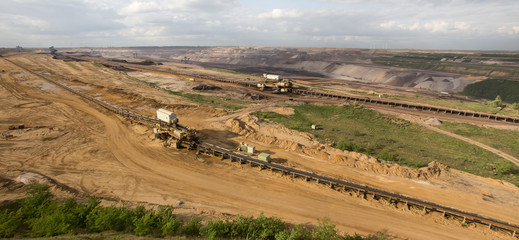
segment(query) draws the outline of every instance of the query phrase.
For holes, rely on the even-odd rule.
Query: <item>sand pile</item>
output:
[[[432,118],[425,120],[425,124],[432,126],[437,126],[442,125],[442,122],[436,118]]]
[[[380,174],[416,179],[425,180],[440,176],[443,172],[447,171],[449,167],[437,162],[432,162],[426,167],[417,169],[401,166],[397,164],[380,160],[364,154],[355,152],[344,151],[321,144],[314,140],[311,134],[303,133],[288,129],[280,124],[269,123],[259,120],[256,116],[247,115],[227,120],[226,125],[235,133],[250,139],[272,145],[275,145],[281,148],[325,160],[331,161],[351,167]]]
[[[28,172],[20,175],[15,179],[15,181],[20,182],[26,185],[29,184],[36,182],[35,183],[50,185],[51,183],[51,181],[46,177],[42,175],[37,173]]]

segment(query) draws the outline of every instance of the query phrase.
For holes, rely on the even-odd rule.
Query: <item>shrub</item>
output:
[[[57,203],[52,203],[40,217],[28,219],[27,221],[31,230],[32,230],[34,236],[45,236],[45,237],[68,233],[71,232],[72,227],[70,223],[66,213],[58,207]]]
[[[318,226],[312,231],[313,239],[320,240],[340,239],[335,228],[335,226],[328,217],[324,217],[323,219],[318,220]]]
[[[141,236],[146,235],[152,232],[155,228],[157,224],[157,217],[153,215],[153,214],[150,210],[143,215],[139,217],[136,217],[133,222],[135,227],[134,231],[136,235]]]
[[[80,204],[75,200],[70,198],[65,200],[62,207],[61,207],[67,218],[69,223],[71,224],[71,227],[80,229],[86,227],[86,223],[87,217],[93,209],[94,209],[99,205],[100,201],[94,197],[87,198],[86,204]]]
[[[183,227],[181,233],[190,236],[196,236],[200,234],[200,230],[202,226],[201,221],[198,217],[191,217],[189,221]]]
[[[104,231],[108,230],[123,231],[129,231],[133,230],[133,223],[134,215],[132,211],[125,206],[119,208],[112,206],[108,207],[98,207],[92,210],[86,219],[87,228],[93,231]]]
[[[253,223],[254,224],[249,225],[248,234],[247,236],[252,239],[271,239],[275,237],[276,233],[280,232],[286,229],[285,223],[281,221],[281,219],[273,217],[265,217],[262,212]]]
[[[160,207],[158,208],[156,218],[157,216],[157,228],[161,230],[163,236],[164,235],[169,235],[171,236],[179,234],[183,223],[181,219],[173,215],[173,208],[170,206],[166,207]]]
[[[233,224],[227,220],[218,219],[214,219],[207,222],[204,227],[202,227],[200,231],[200,235],[201,235],[208,238],[209,239],[213,239],[217,237],[229,237],[230,234],[231,236],[231,229],[233,228]],[[237,237],[239,236],[234,236]]]
[[[51,203],[53,199],[53,195],[48,190],[50,186],[39,184],[32,184],[30,189],[27,193],[28,197],[20,200],[19,204],[21,205],[19,210],[21,215],[24,219],[34,218],[40,216],[42,211],[45,211],[45,208]]]
[[[494,101],[491,102],[491,105],[495,107],[502,107],[504,106],[501,98],[499,95],[497,95]]]
[[[4,210],[5,211],[0,211],[0,238],[5,238],[12,237],[20,227],[22,225],[22,221],[20,217],[16,212],[12,211]]]
[[[519,110],[519,103],[513,103],[512,106],[513,109],[518,110]]]
[[[302,225],[296,225],[289,231],[290,230],[285,230],[280,232],[276,234],[275,239],[278,240],[310,240],[312,239],[311,232],[303,227]]]

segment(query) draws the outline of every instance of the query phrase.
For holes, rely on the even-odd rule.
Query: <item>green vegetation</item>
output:
[[[519,81],[515,81],[499,79],[488,79],[483,81],[471,84],[465,87],[463,94],[470,96],[476,97],[480,98],[493,99],[500,95],[503,101],[512,103],[513,102],[519,102]]]
[[[488,127],[480,127],[475,125],[463,123],[445,122],[438,128],[463,136],[464,136],[512,155],[512,156],[519,157],[519,140],[517,131],[509,130],[505,130]],[[516,174],[519,174],[516,168]]]
[[[252,113],[261,118],[280,123],[292,129],[305,132],[313,133],[320,142],[327,143],[334,147],[344,150],[360,152],[403,165],[417,168],[426,166],[430,161],[437,161],[447,165],[452,168],[469,172],[477,175],[499,179],[504,179],[519,186],[519,170],[516,166],[494,154],[478,147],[450,137],[428,130],[421,126],[397,118],[385,116],[372,110],[366,109],[361,106],[324,106],[302,105],[294,107],[294,115],[286,116],[271,112],[258,112]],[[323,128],[319,130],[313,130],[309,127],[314,123]]]
[[[495,100],[490,103],[492,106],[501,108],[505,106],[503,103],[503,102],[500,96],[498,94],[495,99]]]
[[[71,62],[65,62],[67,65],[77,70],[80,70],[80,68]]]
[[[519,79],[519,72],[517,67],[493,65],[471,63],[473,59],[480,60],[495,60],[515,62],[519,60],[516,54],[498,54],[501,58],[491,58],[484,54],[474,54],[436,53],[408,53],[399,55],[391,54],[380,55],[372,59],[374,63],[384,65],[398,67],[429,70],[481,76],[488,76],[492,74],[497,74],[503,78],[514,79]],[[448,61],[440,61],[443,59],[450,60]]]
[[[93,64],[95,67],[104,68],[106,67],[102,64],[97,62],[95,62]]]
[[[58,200],[48,191],[49,187],[44,185],[33,185],[26,197],[15,202],[0,205],[0,238],[19,237],[47,237],[66,234],[70,236],[79,234],[92,233],[101,233],[107,231],[114,231],[134,234],[138,236],[152,236],[156,237],[175,236],[203,237],[209,239],[221,238],[240,239],[274,239],[278,240],[299,239],[350,239],[354,240],[371,239],[385,239],[385,235],[362,237],[357,235],[351,236],[338,234],[335,227],[328,218],[321,219],[317,227],[305,227],[298,225],[291,227],[278,218],[265,216],[261,213],[257,218],[237,216],[233,219],[213,219],[203,223],[198,217],[191,217],[187,222],[173,214],[173,207],[159,207],[155,210],[147,209],[140,205],[132,209],[126,206],[118,207],[113,206],[103,207],[96,198],[88,198],[80,203],[73,199]]]

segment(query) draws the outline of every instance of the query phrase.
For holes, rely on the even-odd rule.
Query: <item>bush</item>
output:
[[[498,95],[497,95],[494,101],[491,102],[491,105],[495,107],[503,107],[505,106],[502,101],[501,97]]]
[[[231,236],[232,223],[228,221],[229,220],[224,221],[220,219],[215,219],[208,221],[204,227],[200,230],[200,235],[201,235],[208,238],[209,239],[214,239],[217,237],[221,238],[224,237],[229,237],[230,234]]]
[[[22,225],[22,221],[20,217],[16,212],[12,211],[4,210],[5,211],[0,211],[0,238],[5,238],[12,237],[20,227]]]
[[[87,198],[86,204],[79,204],[76,200],[72,199],[66,199],[63,204],[62,209],[64,213],[65,213],[69,223],[71,224],[71,227],[80,229],[86,227],[86,223],[87,217],[93,209],[95,209],[100,203],[100,201],[94,197]]]
[[[181,233],[180,232],[180,231],[183,224],[182,220],[172,214],[173,208],[169,206],[170,207],[159,207],[157,211],[157,228],[161,230],[163,236],[164,235],[168,235],[173,236]]]
[[[21,216],[25,219],[35,218],[40,216],[42,211],[44,211],[53,200],[53,195],[48,190],[50,186],[38,184],[33,184],[27,194],[29,196],[19,201],[20,207],[19,211],[20,211]]]
[[[183,227],[181,233],[190,236],[196,236],[200,235],[200,230],[202,226],[201,221],[198,217],[191,217],[189,221]]]
[[[100,232],[101,231],[111,230],[120,231],[129,231],[133,230],[133,223],[134,215],[132,211],[125,206],[119,208],[112,206],[109,207],[99,207],[92,210],[86,219],[86,225],[89,230]]]
[[[149,211],[144,214],[144,215],[140,217],[136,217],[133,222],[135,227],[134,231],[136,235],[141,236],[149,234],[155,229],[158,221],[157,222],[157,217],[153,215],[154,214],[150,211]]]
[[[310,240],[312,239],[311,232],[303,227],[302,225],[296,225],[289,231],[290,230],[285,230],[276,234],[275,239],[278,240]]]
[[[313,235],[313,239],[320,240],[324,240],[339,239],[339,237],[335,228],[335,226],[328,217],[324,217],[323,219],[318,220],[318,226],[314,229],[312,233]]]
[[[518,110],[519,110],[519,103],[513,103],[512,106],[513,109]]]
[[[47,209],[40,217],[28,219],[27,223],[32,231],[34,236],[45,236],[45,237],[58,235],[67,233],[71,232],[72,226],[70,223],[66,213],[55,203],[47,207]]]

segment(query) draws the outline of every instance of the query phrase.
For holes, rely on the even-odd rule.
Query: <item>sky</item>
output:
[[[18,45],[25,47],[117,47],[140,46],[247,46],[369,48],[446,50],[519,50],[519,0],[265,0],[259,1],[241,0],[42,0],[0,0],[0,47],[14,47]]]

